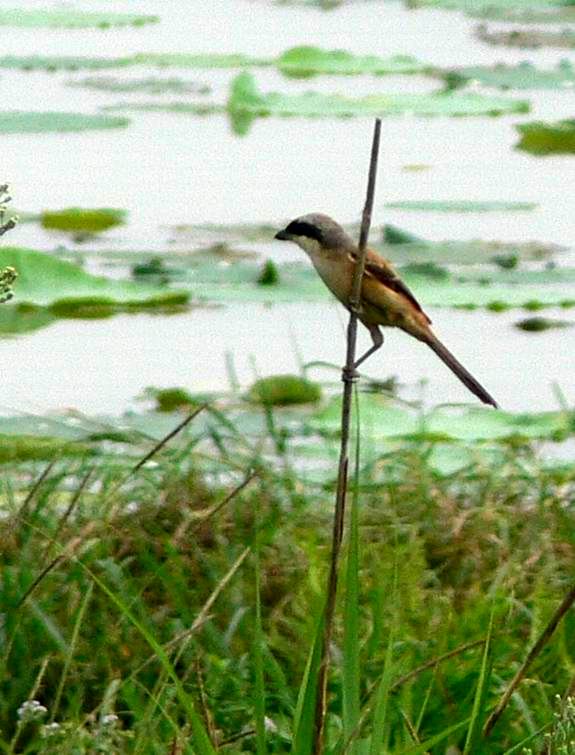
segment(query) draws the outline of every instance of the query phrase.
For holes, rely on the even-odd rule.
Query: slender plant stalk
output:
[[[323,752],[325,723],[327,703],[327,681],[329,665],[329,649],[333,628],[338,579],[338,567],[344,527],[349,460],[348,453],[353,385],[355,380],[354,368],[356,347],[358,316],[360,305],[362,279],[365,267],[366,246],[371,220],[376,181],[381,125],[379,117],[375,122],[372,146],[366,199],[362,217],[358,260],[356,264],[349,303],[350,317],[347,333],[347,350],[345,366],[342,371],[342,378],[344,385],[342,406],[340,451],[332,537],[332,546],[324,618],[325,616],[323,641],[318,683],[314,728],[313,753],[319,755]]]
[[[550,620],[505,691],[497,705],[489,717],[485,725],[483,733],[484,737],[488,737],[505,709],[513,693],[525,676],[527,670],[533,661],[541,652],[550,639],[561,620],[572,606],[575,602],[575,586],[573,586],[553,615]]]

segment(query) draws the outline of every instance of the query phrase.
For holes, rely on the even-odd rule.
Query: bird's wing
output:
[[[367,252],[364,276],[374,279],[380,283],[406,298],[416,309],[424,315],[429,323],[431,323],[430,318],[426,315],[421,306],[411,291],[401,279],[392,266],[386,259],[369,248]]]

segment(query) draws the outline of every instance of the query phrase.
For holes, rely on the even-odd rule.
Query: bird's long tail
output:
[[[454,356],[443,344],[436,336],[428,332],[425,341],[430,347],[451,370],[468,389],[480,399],[483,403],[492,405],[493,407],[498,408],[496,401],[491,396],[471,374]]]

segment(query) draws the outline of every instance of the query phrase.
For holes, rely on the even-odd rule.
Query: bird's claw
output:
[[[342,382],[349,382],[354,383],[358,381],[359,377],[359,372],[353,367],[350,368],[345,365],[342,369]]]

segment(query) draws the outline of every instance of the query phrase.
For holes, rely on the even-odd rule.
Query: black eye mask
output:
[[[323,236],[320,229],[313,225],[304,221],[294,220],[287,226],[286,231],[288,233],[297,236],[304,236],[316,240],[321,244]]]

